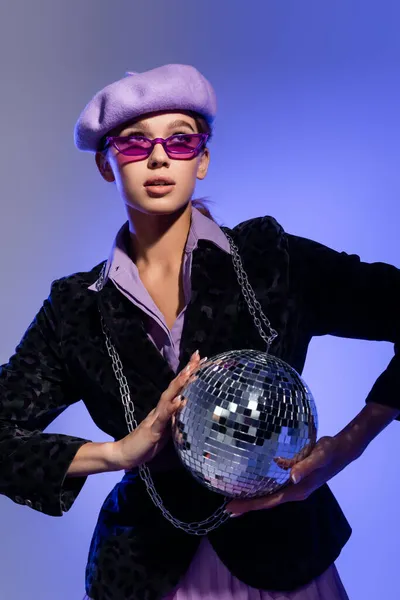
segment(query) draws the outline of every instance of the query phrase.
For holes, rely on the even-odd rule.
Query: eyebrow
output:
[[[179,127],[185,126],[190,128],[194,133],[195,131],[191,124],[186,121],[178,119],[169,124],[167,128],[169,130]],[[150,127],[145,123],[135,123],[128,127],[129,130],[134,129],[134,128],[148,132],[150,131]]]

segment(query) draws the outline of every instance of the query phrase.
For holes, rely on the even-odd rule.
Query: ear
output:
[[[197,179],[202,180],[206,177],[210,160],[210,152],[208,148],[205,148],[203,151],[200,159],[198,168],[197,173]]]
[[[104,179],[108,182],[115,182],[115,177],[113,171],[105,153],[101,152],[96,152],[95,158],[96,164],[100,173]]]

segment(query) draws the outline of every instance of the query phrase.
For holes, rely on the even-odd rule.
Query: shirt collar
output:
[[[196,207],[192,206],[191,219],[191,223],[186,245],[185,251],[188,255],[196,248],[199,240],[207,240],[213,243],[222,250],[230,254],[231,250],[229,242],[226,236],[216,222],[203,215]],[[129,230],[129,224],[127,221],[120,229],[116,236],[108,259],[106,264],[104,276],[104,285],[110,273],[120,266],[117,262],[130,260],[127,245],[127,238]],[[97,281],[89,286],[89,290],[96,291]]]

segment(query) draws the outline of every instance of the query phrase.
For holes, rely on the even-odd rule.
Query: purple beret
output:
[[[84,151],[96,152],[104,135],[119,125],[141,115],[161,110],[188,110],[196,112],[203,116],[210,125],[216,116],[216,98],[215,93],[211,85],[200,72],[192,66],[177,64],[169,64],[141,73],[127,72],[125,77],[107,86],[98,92],[86,106],[75,125],[74,137],[77,148]]]

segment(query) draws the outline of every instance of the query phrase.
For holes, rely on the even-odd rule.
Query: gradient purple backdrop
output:
[[[287,231],[317,240],[339,250],[358,253],[365,261],[384,261],[400,266],[399,217],[399,114],[400,4],[383,0],[373,2],[338,0],[334,3],[286,1],[167,0],[125,1],[86,0],[55,3],[48,0],[12,0],[0,5],[1,105],[1,207],[0,232],[2,292],[0,296],[0,363],[6,361],[47,294],[52,280],[75,271],[88,269],[107,256],[114,234],[126,216],[115,189],[100,178],[91,155],[78,152],[73,145],[73,127],[82,108],[97,90],[131,70],[140,71],[171,62],[191,63],[201,70],[216,88],[220,109],[211,148],[212,162],[208,178],[197,188],[197,196],[209,196],[216,219],[231,226],[245,219],[266,214],[274,215]],[[84,569],[92,531],[103,499],[121,474],[90,476],[73,509],[61,518],[52,518],[0,497],[0,600],[80,600],[84,592]],[[370,600],[399,597],[397,578],[400,528],[398,464],[400,425],[395,422],[374,441],[365,454],[330,483],[355,532],[337,563],[351,600]],[[320,435],[336,434],[361,409],[368,391],[393,354],[392,345],[327,337],[312,341],[304,374],[317,400],[321,422]],[[47,429],[104,441],[108,439],[90,420],[82,402],[66,411]]]

